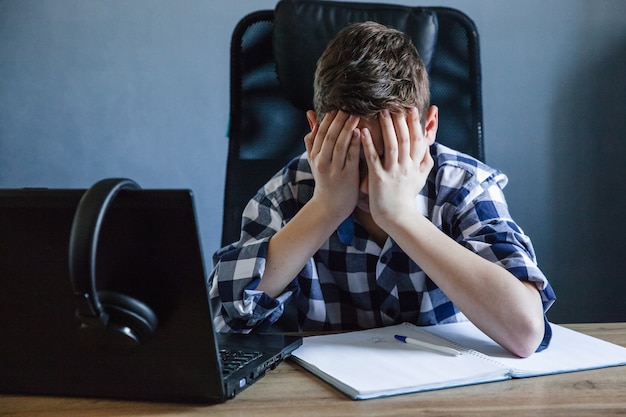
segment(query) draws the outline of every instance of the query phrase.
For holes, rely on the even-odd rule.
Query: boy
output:
[[[221,331],[247,331],[266,328],[282,315],[285,302],[292,297],[298,314],[298,330],[305,331],[340,330],[378,327],[408,321],[422,326],[468,319],[511,353],[524,357],[547,345],[550,333],[543,314],[554,300],[554,293],[541,271],[537,268],[531,242],[511,219],[501,189],[508,180],[502,173],[435,142],[438,125],[438,108],[429,104],[429,85],[425,67],[410,40],[400,32],[370,21],[347,26],[332,40],[318,62],[314,84],[314,110],[306,113],[312,131],[304,137],[306,153],[290,163],[261,189],[245,209],[240,241],[216,252],[216,265],[210,279],[216,322]]]

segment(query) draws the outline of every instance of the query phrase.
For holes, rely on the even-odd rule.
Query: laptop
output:
[[[81,326],[76,317],[76,302],[68,271],[68,250],[73,219],[84,190],[68,189],[1,189],[0,194],[0,393],[93,397],[151,401],[202,403],[222,402],[233,397],[266,374],[301,344],[301,337],[276,334],[237,335],[215,333],[206,284],[207,276],[203,262],[192,193],[188,190],[120,190],[110,204],[100,228],[95,271],[98,291],[111,291],[132,297],[149,307],[159,320],[152,334],[133,349],[106,349],[81,337]],[[234,364],[226,359],[236,357]]]

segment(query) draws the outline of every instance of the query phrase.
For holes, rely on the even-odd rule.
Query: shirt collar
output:
[[[352,215],[351,215],[341,223],[337,229],[338,237],[341,243],[347,246],[352,245],[354,234],[354,221]]]

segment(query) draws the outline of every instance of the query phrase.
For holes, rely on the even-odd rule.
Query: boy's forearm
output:
[[[385,224],[388,233],[439,287],[462,312],[484,332],[508,350],[520,356],[526,356],[532,353],[539,344],[543,336],[544,325],[541,299],[534,284],[520,281],[502,267],[491,262],[462,246],[446,235],[422,215],[413,215],[403,220],[398,218]]]
[[[280,295],[302,269],[308,261],[335,230],[344,219],[336,218],[327,215],[325,208],[314,200],[310,200],[297,214],[294,218],[271,238],[269,242],[265,270],[257,289],[273,297]]]

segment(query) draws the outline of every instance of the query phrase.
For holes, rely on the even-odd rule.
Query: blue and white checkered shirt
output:
[[[297,214],[299,209],[312,197],[314,182],[307,158],[304,154],[292,161],[266,184],[248,204],[243,214],[242,233],[239,241],[217,251],[214,257],[215,268],[209,278],[210,294],[217,327],[220,331],[246,332],[255,329],[262,329],[276,321],[283,313],[285,302],[292,297],[296,309],[300,328],[292,331],[348,330],[378,327],[404,322],[426,325],[467,320],[464,316],[428,276],[389,237],[381,249],[361,226],[350,217],[333,233],[280,296],[273,298],[255,289],[263,275],[269,239]],[[537,266],[531,241],[510,217],[502,190],[508,180],[505,175],[466,155],[436,143],[430,148],[435,163],[426,185],[416,199],[416,204],[422,214],[460,244],[481,256],[505,268],[519,279],[535,282],[540,292],[545,312],[556,298],[546,278]]]

